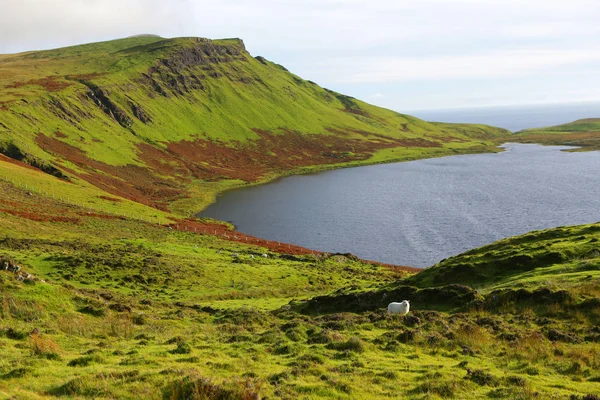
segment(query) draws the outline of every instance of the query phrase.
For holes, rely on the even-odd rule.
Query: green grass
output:
[[[525,143],[536,143],[550,145],[560,145],[577,146],[580,148],[570,151],[587,151],[600,150],[600,119],[596,118],[580,119],[570,123],[560,125],[541,128],[526,129],[516,133],[510,140]]]
[[[573,132],[600,132],[600,118],[589,118],[587,119],[581,119],[573,122],[550,127],[527,129],[520,132],[520,133],[537,132],[554,132],[558,133]]]
[[[223,190],[264,182],[283,175],[367,164],[498,150],[494,144],[507,138],[507,131],[476,125],[433,124],[363,103],[303,80],[274,63],[249,56],[240,40],[200,41],[194,38],[140,37],[53,50],[0,56],[0,149],[13,158],[53,173],[60,169],[69,179],[63,179],[0,156],[0,268],[5,259],[21,266],[24,279],[12,272],[0,271],[0,398],[250,399],[261,398],[303,399],[410,398],[511,399],[580,398],[600,392],[599,225],[564,227],[506,239],[448,259],[415,275],[343,255],[289,256],[213,235],[171,230],[164,226],[209,204]],[[280,140],[258,164],[244,158],[260,141],[255,129],[271,130]],[[208,163],[172,146],[182,142],[214,144],[211,152],[221,154],[223,159]],[[99,87],[121,113],[106,114],[86,93]],[[386,315],[388,302],[410,298],[412,312],[404,317]],[[159,66],[155,77],[159,90],[143,78],[159,60],[169,60],[171,67]],[[55,148],[36,140],[39,131],[73,147]],[[137,120],[130,102],[140,105],[153,122]],[[243,179],[234,173],[264,167],[262,174]],[[145,145],[152,146],[157,164],[141,155]],[[202,177],[195,168],[225,168]],[[198,49],[212,56],[209,62],[198,62]],[[301,141],[290,155],[277,154]],[[371,146],[356,158],[356,147]],[[333,159],[318,158],[324,152],[331,152]],[[306,155],[303,163],[291,162]]]
[[[514,237],[461,255],[407,279],[387,268],[338,256],[285,258],[273,253],[266,259],[248,257],[267,250],[226,241],[216,237],[174,231],[133,219],[100,219],[84,215],[77,224],[30,220],[10,214],[1,214],[0,257],[10,258],[36,277],[35,282],[18,282],[14,275],[0,270],[0,392],[4,397],[43,398],[220,398],[253,398],[257,393],[268,398],[391,398],[486,398],[566,398],[599,392],[600,347],[595,327],[600,321],[597,257],[591,253],[600,230],[597,225],[563,228]],[[459,286],[430,287],[431,273],[469,262],[474,264],[475,274],[486,273],[485,283],[459,279],[478,288]],[[566,255],[560,262],[530,270],[502,267],[498,261],[510,254],[536,255],[545,248]],[[4,200],[24,206],[37,201],[37,196],[0,181]],[[405,317],[387,316],[385,307],[391,299],[411,298],[412,312]],[[42,212],[58,214],[63,203],[46,200]],[[535,306],[542,295],[554,300],[565,289],[569,297]],[[453,276],[441,274],[447,278],[435,284],[444,285],[454,282]],[[240,253],[241,263],[230,255]],[[518,294],[521,307],[513,302]]]
[[[597,247],[600,240],[600,224],[594,224],[571,227],[564,227],[532,232],[524,235],[506,239],[464,253],[447,259],[409,279],[410,283],[423,287],[445,285],[455,283],[466,284],[488,291],[506,287],[519,288],[546,287],[568,289],[594,282],[600,277],[600,252]]]
[[[164,39],[155,37],[138,37],[52,50],[0,56],[0,131],[3,143],[12,143],[31,159],[54,166],[72,178],[98,186],[89,172],[118,177],[134,187],[141,181],[155,191],[169,184],[179,195],[158,196],[179,215],[187,215],[204,207],[223,189],[247,183],[260,182],[307,168],[329,168],[319,156],[328,152],[334,142],[346,149],[351,161],[327,160],[327,164],[349,165],[420,158],[464,152],[487,151],[493,147],[492,138],[509,134],[505,130],[479,125],[431,123],[371,105],[320,87],[289,72],[275,63],[248,55],[240,39],[210,40],[191,38]],[[244,160],[244,151],[260,143],[257,129],[282,137],[278,146],[288,146],[298,150],[288,158],[278,154],[277,147],[267,149],[272,158],[290,164],[282,167],[268,166],[261,176],[241,180],[235,176],[254,167]],[[210,168],[214,166],[167,147],[183,141],[201,143],[207,141],[237,154],[221,161],[225,166],[226,172],[210,172],[208,177],[200,177],[186,162]],[[82,163],[72,152],[59,151],[36,140],[41,133],[83,152],[86,157],[101,164]],[[150,145],[158,152],[151,157],[164,157],[163,165],[177,168],[169,173],[140,156],[144,145]],[[100,90],[117,111],[107,113],[90,98],[90,90]],[[113,167],[140,168],[148,172],[147,176],[121,175]],[[308,139],[299,148],[295,142],[285,143],[290,132],[299,132]],[[149,120],[143,121],[136,116],[133,106],[141,108]],[[315,147],[301,147],[323,138],[331,143],[320,143]],[[116,188],[111,187],[111,193],[125,195]],[[370,150],[353,151],[357,145]],[[155,178],[163,180],[161,186],[154,182]],[[423,147],[421,143],[428,143],[435,147]],[[297,157],[306,159],[298,165]]]

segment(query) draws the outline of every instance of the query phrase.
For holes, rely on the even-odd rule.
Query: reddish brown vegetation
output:
[[[40,86],[49,91],[53,92],[62,90],[72,85],[72,83],[61,81],[57,81],[58,76],[49,76],[47,77],[38,79],[34,79],[27,81],[18,81],[6,86],[6,88],[17,88],[28,85],[35,85]]]
[[[346,132],[331,129],[332,135],[313,135],[290,131],[280,134],[276,134],[263,130],[253,129],[260,139],[235,147],[203,140],[192,142],[185,141],[168,144],[168,155],[155,148],[142,147],[141,158],[148,164],[161,169],[162,174],[185,174],[186,170],[197,178],[208,180],[223,179],[239,179],[249,182],[257,181],[272,171],[286,171],[305,166],[331,164],[365,159],[371,156],[375,150],[390,147],[407,146],[432,147],[440,144],[423,140],[409,139],[395,139],[363,132],[359,133],[376,140],[367,141],[349,138]]]
[[[186,141],[168,144],[165,150],[143,143],[138,145],[139,156],[148,168],[131,165],[116,167],[91,159],[80,149],[40,133],[36,140],[41,147],[76,164],[83,172],[68,171],[84,179],[109,193],[164,210],[170,202],[186,196],[185,185],[193,178],[209,181],[225,179],[238,179],[250,182],[256,181],[271,173],[291,170],[303,166],[330,164],[366,159],[378,149],[403,146],[416,147],[438,147],[439,143],[421,139],[396,139],[361,131],[353,131],[370,139],[368,141],[350,138],[347,132],[331,129],[329,135],[313,135],[290,131],[281,134],[255,129],[258,139],[247,143],[225,144],[206,140]]]
[[[422,135],[427,138],[431,138],[432,140],[439,141],[445,143],[449,143],[453,142],[458,143],[463,143],[471,141],[467,138],[463,138],[451,136],[435,136],[424,134]]]
[[[325,253],[295,245],[262,239],[233,230],[230,230],[227,225],[204,223],[193,220],[179,220],[175,223],[168,226],[173,229],[201,234],[215,235],[223,239],[263,247],[273,252],[281,254],[302,255],[312,254],[316,255]],[[403,271],[414,272],[420,271],[420,269],[406,266],[399,266],[364,260],[370,263],[384,266],[399,272]]]
[[[58,131],[54,132],[54,135],[58,138],[65,138],[68,136],[63,133]]]
[[[372,115],[365,111],[361,109],[350,108],[346,108],[342,111],[349,113],[362,116],[368,117],[372,117]]]
[[[0,154],[0,161],[2,161],[14,164],[19,166],[22,167],[42,172],[38,169],[28,164],[14,159],[6,156],[2,154]]]
[[[12,209],[0,208],[0,212],[6,213],[30,220],[41,222],[63,222],[79,224],[82,221],[78,218],[61,216],[44,214],[33,212],[16,210]]]
[[[78,173],[72,170],[63,169],[82,178],[109,193],[160,209],[166,209],[166,204],[159,202],[166,199],[171,200],[180,195],[181,191],[175,188],[173,183],[155,174],[149,169],[131,165],[121,167],[113,166],[91,159],[81,150],[57,139],[46,136],[40,133],[35,140],[44,149],[64,158],[81,168],[84,172]]]
[[[396,139],[393,139],[394,146],[387,146],[390,147],[418,147],[422,148],[441,147],[440,143],[436,141],[428,140],[421,138],[400,138]],[[352,130],[350,131],[361,135],[368,138],[377,137],[380,141],[384,143],[391,139],[387,136],[363,131],[359,130]]]

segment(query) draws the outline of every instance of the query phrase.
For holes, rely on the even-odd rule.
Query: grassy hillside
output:
[[[516,288],[526,288],[542,286],[565,289],[596,283],[600,277],[600,224],[564,227],[540,231],[534,231],[524,235],[502,240],[447,259],[409,279],[412,284],[421,287],[437,286],[454,283],[466,284],[487,291],[505,287]]]
[[[580,146],[582,151],[600,150],[600,118],[589,118],[575,121],[570,123],[554,126],[542,128],[527,129],[516,133],[510,140],[526,143],[537,143],[557,145],[563,145]]]
[[[534,131],[551,132],[563,133],[566,132],[600,132],[600,118],[589,118],[578,120],[570,123],[549,127],[541,128]]]
[[[45,398],[255,399],[262,398],[303,399],[407,398],[590,399],[600,391],[600,305],[599,260],[596,243],[600,237],[600,226],[593,225],[536,232],[468,252],[406,279],[406,271],[361,261],[349,255],[307,254],[292,255],[210,234],[173,229],[132,218],[92,212],[80,206],[43,198],[37,193],[1,180],[0,256],[0,391],[2,397],[34,399]],[[387,316],[385,308],[390,300],[411,299],[412,311],[407,317]],[[4,270],[5,263],[21,266],[18,272]]]
[[[331,165],[340,166],[489,150],[493,148],[489,138],[506,134],[505,130],[477,125],[435,124],[370,105],[353,98],[322,88],[287,71],[284,67],[259,57],[252,57],[239,39],[213,40],[194,38],[165,39],[157,37],[136,37],[53,50],[0,56],[0,152],[56,175],[69,178],[78,185],[97,187],[113,195],[184,215],[197,211],[212,201],[216,192],[234,186],[270,179],[278,175]]]
[[[372,106],[305,81],[272,62],[247,54],[240,40],[173,39],[140,37],[54,50],[0,56],[0,397],[23,399],[68,398],[123,399],[363,399],[374,398],[455,399],[596,399],[600,389],[599,225],[553,229],[509,239],[448,259],[426,271],[362,261],[351,254],[330,254],[244,235],[225,222],[187,217],[225,188],[264,181],[281,175],[344,166],[490,150],[508,132],[485,126],[434,124]],[[404,317],[386,315],[388,302],[410,298],[412,311]]]

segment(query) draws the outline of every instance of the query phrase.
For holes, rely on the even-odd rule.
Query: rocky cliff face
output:
[[[238,39],[238,43],[227,45],[217,44],[210,40],[199,38],[193,45],[180,48],[172,52],[168,57],[162,58],[141,77],[140,83],[151,86],[157,94],[167,97],[174,95],[183,95],[194,90],[206,90],[202,80],[219,78],[224,75],[214,67],[222,63],[243,62],[247,60],[248,55],[242,41]]]

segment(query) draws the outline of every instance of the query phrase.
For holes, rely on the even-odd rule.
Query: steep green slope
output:
[[[598,286],[600,275],[600,224],[556,228],[542,231],[536,231],[520,236],[509,238],[448,258],[408,279],[409,283],[421,287],[439,286],[458,283],[472,286],[486,292],[500,288],[519,288],[544,287],[556,289],[570,289],[591,284]]]
[[[490,138],[507,134],[504,130],[478,125],[434,124],[374,106],[328,90],[294,75],[281,66],[259,57],[252,57],[239,39],[213,40],[194,38],[163,39],[156,37],[138,37],[52,50],[0,56],[0,150],[10,156],[9,146],[16,148],[20,158],[54,173],[82,180],[116,195],[161,208],[171,205],[175,211],[188,212],[208,203],[217,191],[230,186],[269,179],[278,175],[317,165],[343,165],[486,150],[491,148]]]
[[[556,145],[561,145],[580,146],[579,151],[583,151],[600,150],[600,119],[596,118],[580,119],[570,123],[560,125],[541,128],[526,129],[516,133],[510,140],[526,143],[538,143]]]

